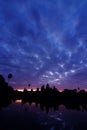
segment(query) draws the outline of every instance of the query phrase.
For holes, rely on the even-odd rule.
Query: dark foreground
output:
[[[15,90],[7,83],[2,75],[0,75],[0,130],[87,130],[87,92],[83,91],[85,90],[76,89],[70,90],[66,89],[62,92],[59,92],[55,87],[50,87],[48,83],[45,87],[44,84],[41,88],[41,90],[40,92],[38,87],[36,92],[34,92],[31,88],[31,91],[27,91],[25,88],[23,92],[19,92]],[[11,78],[11,73],[10,76]]]
[[[59,106],[59,109],[55,111],[53,110],[55,109],[51,108],[50,109],[48,113],[45,111],[45,107],[43,111],[40,109],[40,105],[36,106],[35,103],[29,104],[30,103],[23,104],[22,105],[21,100],[16,100],[18,101],[14,102],[8,106],[3,108],[0,112],[0,130],[87,130],[87,111],[75,110],[69,109],[68,111],[64,106],[64,105]]]

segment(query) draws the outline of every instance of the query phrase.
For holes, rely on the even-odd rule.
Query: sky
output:
[[[30,83],[32,88],[35,87],[39,87],[43,84],[49,83],[50,85],[54,85],[57,87],[62,89],[67,88],[76,88],[80,87],[82,89],[87,89],[87,0],[0,0],[0,73],[7,79],[8,73],[12,73],[13,77],[9,83],[15,88],[22,88],[26,86]]]

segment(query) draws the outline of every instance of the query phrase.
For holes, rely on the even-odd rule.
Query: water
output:
[[[30,104],[28,103],[22,104],[21,100],[18,100],[14,102],[8,106],[4,107],[0,110],[0,130],[40,130],[38,129],[43,130],[87,130],[87,111],[79,110],[73,110],[69,109],[67,110],[64,106],[64,105],[59,106],[58,110],[55,110],[54,112],[54,108],[50,108],[48,113],[45,108],[41,109],[39,103],[38,105],[34,103]]]

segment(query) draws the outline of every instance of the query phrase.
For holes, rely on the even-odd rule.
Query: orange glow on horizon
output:
[[[83,89],[86,91],[87,93],[87,89]]]
[[[28,91],[32,91],[30,90],[33,89],[33,91],[34,91],[38,90],[36,88],[33,88],[29,89],[26,90]],[[23,92],[24,90],[25,89],[21,88],[16,90],[20,91],[18,92]],[[64,91],[62,89],[58,89],[59,93],[60,92]],[[40,91],[41,91],[40,87],[39,90]]]
[[[23,92],[25,90],[21,88],[22,89],[17,89],[18,91]],[[27,89],[27,91],[31,91],[31,89]],[[34,91],[38,90],[34,88],[33,91]]]
[[[59,88],[59,92],[62,92],[64,90],[60,89]]]
[[[22,92],[25,90],[22,88],[18,88],[20,89],[16,89],[17,91]],[[32,89],[34,91],[38,90],[36,89],[38,88],[32,88],[30,89],[27,89],[27,91],[32,91],[30,90]],[[63,92],[63,89],[61,88],[57,88],[59,92]],[[87,88],[83,89],[80,89],[86,91],[87,93]],[[41,88],[39,88],[39,91],[41,91]]]

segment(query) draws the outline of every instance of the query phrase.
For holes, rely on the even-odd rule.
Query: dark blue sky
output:
[[[61,86],[61,88],[77,88],[78,86],[82,88],[87,88],[87,0],[0,0],[0,73],[6,77],[9,73],[13,73],[13,78],[11,84],[15,87],[23,87],[29,83],[33,86],[40,86],[45,83],[54,84],[57,86]]]

